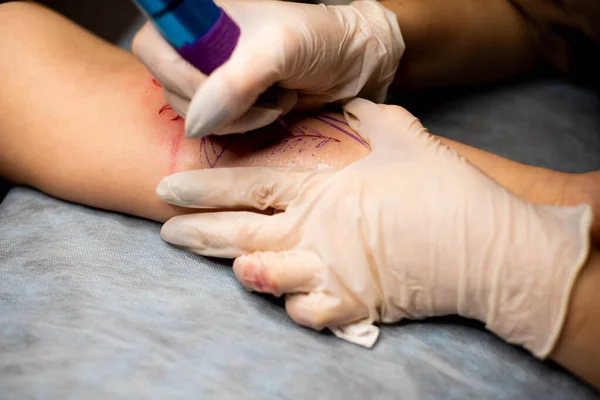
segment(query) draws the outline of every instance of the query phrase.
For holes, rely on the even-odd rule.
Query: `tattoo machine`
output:
[[[138,7],[157,28],[162,35],[176,50],[183,58],[203,73],[208,76],[216,69],[230,58],[238,42],[241,32],[237,24],[219,7],[211,0],[133,0]],[[278,91],[276,87],[271,87],[259,97],[258,103],[265,104],[275,104]]]
[[[143,12],[155,25],[164,38],[169,42],[184,59],[197,68],[203,73],[208,75],[229,59],[238,42],[240,34],[240,29],[232,19],[219,7],[211,0],[137,0],[135,2]]]

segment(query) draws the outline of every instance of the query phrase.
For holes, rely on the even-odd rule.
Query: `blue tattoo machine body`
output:
[[[135,2],[155,25],[164,37],[176,50],[182,57],[205,74],[208,75],[229,59],[238,42],[240,34],[240,29],[228,15],[211,0],[136,0]]]

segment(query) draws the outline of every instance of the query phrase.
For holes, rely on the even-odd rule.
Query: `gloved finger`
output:
[[[300,325],[319,331],[326,327],[334,327],[346,325],[349,323],[366,317],[368,313],[362,305],[356,303],[356,307],[344,304],[341,299],[330,294],[322,292],[312,292],[308,294],[293,294],[286,298],[286,311],[294,321]]]
[[[205,80],[207,77],[181,57],[161,35],[152,23],[146,23],[135,36],[133,43],[133,52],[148,69],[156,79],[160,81],[164,88],[182,98],[191,99],[194,95],[197,89]]]
[[[170,104],[175,112],[183,118],[185,119],[187,114],[187,110],[190,102],[189,99],[184,98],[180,96],[175,93],[168,90],[169,89],[163,88],[165,99],[169,105]]]
[[[234,133],[245,133],[268,125],[275,121],[283,114],[283,110],[279,106],[275,105],[263,104],[265,105],[256,105],[249,110],[236,120],[211,133],[215,135],[224,135]]]
[[[400,148],[405,150],[417,146],[422,148],[430,136],[417,118],[402,107],[377,104],[361,98],[356,98],[343,104],[344,116],[350,127],[360,134],[364,139],[368,141],[374,151],[378,148]]]
[[[239,118],[255,104],[261,94],[281,79],[278,69],[278,64],[281,57],[272,46],[262,43],[256,43],[258,39],[254,41],[249,40],[243,44],[239,44],[229,60],[211,74],[197,91],[191,101],[186,122],[186,135],[191,138],[203,137],[219,131]],[[278,104],[274,104],[272,109],[278,111],[280,116],[283,112],[283,108]],[[262,32],[255,37],[262,38],[271,36]]]
[[[298,167],[242,167],[238,168],[229,168],[209,169],[180,172],[163,178],[156,188],[157,196],[168,203],[184,207],[211,209],[227,209],[245,207],[250,207],[260,210],[271,208],[285,210],[301,191],[308,189],[315,184],[321,175],[334,173],[334,171],[313,171]]]
[[[323,275],[325,268],[320,258],[314,253],[301,250],[291,250],[279,252],[255,252],[239,257],[234,261],[233,268],[236,278],[249,290],[272,294],[278,296],[284,293],[307,293],[318,288],[324,279]]]
[[[287,113],[294,107],[297,97],[296,92],[291,90],[278,89],[276,93],[277,104],[284,108],[282,112],[280,106],[274,107],[268,104],[258,104],[254,106],[240,118],[213,134],[219,135],[223,135],[235,133],[244,133],[267,125],[273,122],[283,114]],[[186,119],[190,101],[164,88],[165,99],[180,116]]]
[[[216,131],[212,134],[219,135],[224,135],[234,133],[245,133],[263,127],[272,123],[281,116],[286,114],[295,106],[297,99],[297,93],[293,90],[285,89],[273,87],[268,90],[271,94],[268,98],[268,102],[261,102],[262,96],[256,104],[240,117],[236,120]]]
[[[184,215],[172,218],[163,225],[160,233],[163,240],[197,254],[205,256],[228,258],[235,258],[256,251],[281,250],[285,249],[292,237],[286,234],[285,227],[284,214],[270,216],[249,212],[215,212]]]

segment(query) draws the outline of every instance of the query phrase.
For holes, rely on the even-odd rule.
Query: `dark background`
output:
[[[36,2],[42,4],[54,9],[100,36],[110,41],[114,41],[120,37],[126,30],[130,23],[139,15],[137,9],[130,0],[41,0]],[[0,0],[0,4],[9,2],[5,0]]]

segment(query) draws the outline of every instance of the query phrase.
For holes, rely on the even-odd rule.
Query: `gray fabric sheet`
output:
[[[159,224],[62,202],[27,188],[13,188],[0,207],[0,399],[127,399],[249,398],[264,399],[307,398],[339,399],[386,398],[451,399],[600,398],[597,393],[551,363],[540,363],[523,351],[505,344],[475,324],[457,319],[439,319],[383,328],[380,341],[373,350],[366,350],[326,335],[296,327],[286,316],[281,302],[247,292],[236,282],[228,263],[201,258],[171,247],[159,239]],[[596,95],[561,82],[549,80],[520,84],[450,100],[419,111],[419,115],[430,130],[524,161],[574,172],[600,168],[600,116]]]

